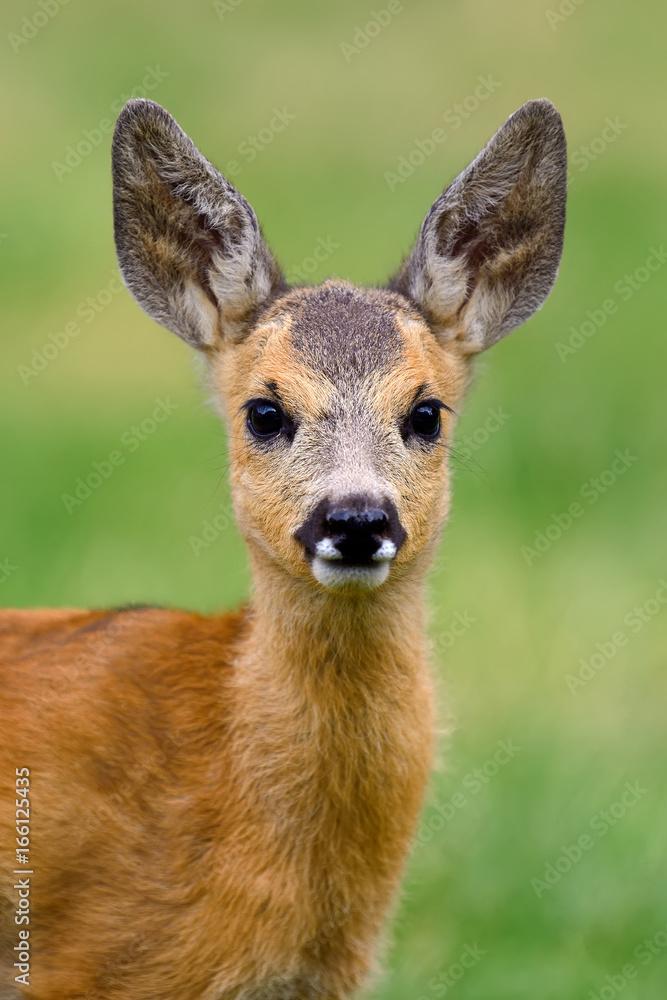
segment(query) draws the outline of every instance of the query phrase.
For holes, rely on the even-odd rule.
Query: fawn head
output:
[[[120,113],[113,142],[114,219],[117,254],[124,281],[142,309],[207,356],[212,385],[228,425],[234,501],[239,524],[253,554],[270,559],[294,576],[328,588],[370,589],[402,575],[432,549],[449,504],[448,446],[473,357],[529,318],[547,297],[555,280],[562,250],[566,187],[566,145],[560,115],[548,100],[530,101],[510,117],[467,169],[443,192],[426,215],[412,253],[385,289],[363,289],[335,279],[315,288],[288,288],[247,201],[201,154],[166,111],[149,100],[131,100]]]

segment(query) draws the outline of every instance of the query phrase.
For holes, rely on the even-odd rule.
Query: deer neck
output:
[[[253,671],[269,688],[293,692],[297,701],[328,693],[334,686],[346,691],[363,690],[381,697],[384,689],[394,683],[409,686],[424,668],[423,608],[423,574],[408,575],[372,591],[345,592],[328,590],[308,581],[293,578],[268,560],[259,566],[254,558],[255,589],[250,611],[250,626],[246,641],[246,652],[253,664]]]
[[[245,638],[236,661],[235,680],[237,695],[234,727],[240,760],[253,761],[253,774],[246,777],[263,803],[272,802],[274,816],[318,815],[322,820],[347,813],[357,828],[360,812],[372,817],[370,838],[382,837],[384,826],[406,823],[411,833],[430,764],[433,725],[431,689],[422,633],[423,573],[388,582],[373,592],[346,595],[294,579],[261,557],[253,558],[256,587]]]

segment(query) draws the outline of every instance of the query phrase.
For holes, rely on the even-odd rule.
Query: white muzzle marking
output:
[[[333,589],[351,585],[364,589],[373,589],[385,582],[389,574],[390,564],[396,554],[396,546],[391,540],[384,540],[378,550],[372,557],[373,565],[360,566],[350,565],[341,565],[342,556],[330,538],[319,540],[316,546],[316,553],[312,563],[312,573],[321,585]]]

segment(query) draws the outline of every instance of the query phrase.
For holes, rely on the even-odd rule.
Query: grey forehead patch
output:
[[[364,376],[388,370],[400,360],[402,352],[402,342],[394,308],[387,293],[368,291],[342,285],[331,284],[300,292],[289,308],[291,337],[294,349],[308,365],[318,370],[334,382],[352,375]]]

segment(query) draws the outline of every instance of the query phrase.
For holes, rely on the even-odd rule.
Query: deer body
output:
[[[63,613],[46,628],[30,615],[4,616],[19,648],[33,647],[34,664],[17,672],[3,694],[3,718],[21,730],[13,759],[30,768],[34,816],[30,867],[34,870],[32,977],[39,997],[104,996],[192,998],[261,995],[271,982],[280,996],[342,995],[356,985],[369,966],[377,933],[398,881],[428,772],[432,724],[427,670],[414,651],[419,646],[418,607],[395,608],[353,609],[306,609],[283,605],[271,628],[258,628],[252,612],[210,619],[159,609],[98,613]],[[398,630],[393,642],[383,633],[382,650],[367,640],[390,609]],[[44,657],[43,643],[57,644],[58,658]],[[82,669],[62,671],[62,663],[80,661]],[[2,831],[5,844],[14,840],[10,826]],[[77,705],[77,725],[72,727],[71,704]],[[159,994],[154,983],[170,984]]]
[[[432,753],[434,719],[422,621],[424,578],[450,503],[446,451],[474,355],[531,314],[551,289],[560,255],[564,206],[564,142],[558,115],[548,102],[534,102],[518,112],[428,214],[414,252],[388,290],[365,290],[334,280],[314,289],[287,289],[263,240],[250,205],[211,167],[161,107],[133,100],[121,114],[114,142],[115,225],[119,260],[127,286],[147,311],[207,355],[211,386],[228,424],[234,503],[253,569],[253,598],[239,613],[211,618],[153,607],[106,612],[5,612],[0,615],[0,767],[4,776],[26,766],[30,772],[32,893],[30,982],[16,980],[12,950],[16,942],[15,841],[13,797],[3,798],[0,831],[4,863],[0,893],[0,998],[130,1000],[297,1000],[349,997],[372,971],[378,939],[397,888],[421,804]]]

